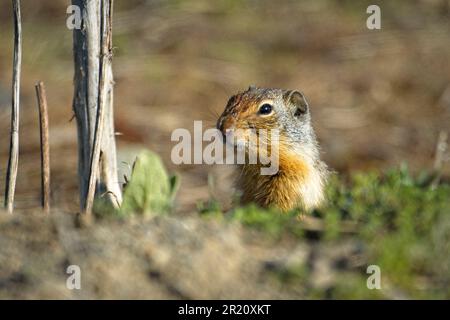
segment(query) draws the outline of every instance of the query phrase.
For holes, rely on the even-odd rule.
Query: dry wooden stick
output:
[[[49,213],[50,207],[50,160],[49,137],[48,112],[46,93],[44,83],[41,81],[35,86],[37,98],[39,111],[40,129],[40,140],[41,162],[41,204],[44,212]]]
[[[101,147],[105,117],[105,106],[106,86],[105,77],[107,62],[111,58],[112,46],[112,0],[104,0],[101,4],[101,13],[102,17],[101,30],[101,45],[99,85],[98,100],[97,117],[93,148],[90,165],[90,171],[88,188],[86,200],[85,214],[91,214],[94,200],[101,153]]]
[[[443,163],[447,160],[446,157],[447,152],[448,148],[448,133],[444,131],[440,131],[439,134],[438,141],[436,145],[435,158],[434,167],[435,177],[432,182],[431,185],[433,189],[437,187],[439,184],[442,175]]]
[[[448,137],[448,133],[444,131],[440,131],[439,134],[438,140],[436,146],[435,159],[434,166],[434,170],[438,171],[442,170],[443,164],[444,161],[445,163],[445,157],[448,147],[448,141],[447,143]]]
[[[13,93],[12,98],[11,127],[9,157],[7,171],[7,178],[5,192],[5,206],[8,212],[12,213],[14,206],[14,199],[18,167],[19,147],[19,117],[20,95],[20,80],[22,51],[22,34],[21,23],[20,0],[12,0],[13,7],[14,23],[14,48],[13,71],[13,80],[12,89]]]

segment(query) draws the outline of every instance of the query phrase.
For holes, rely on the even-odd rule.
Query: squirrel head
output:
[[[299,143],[313,141],[314,139],[310,118],[309,106],[304,96],[300,91],[265,88],[259,88],[251,86],[246,91],[238,93],[230,98],[226,106],[224,111],[217,122],[217,127],[222,133],[225,139],[229,133],[240,129],[246,131],[253,130],[257,133],[261,129],[269,130],[278,129],[280,142],[283,141],[290,145],[298,145]]]

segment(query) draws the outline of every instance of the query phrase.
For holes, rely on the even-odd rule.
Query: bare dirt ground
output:
[[[337,273],[361,267],[364,261],[357,243],[350,242],[324,246],[287,240],[280,242],[269,241],[257,233],[251,232],[233,224],[225,225],[216,221],[180,216],[171,218],[161,217],[146,220],[104,221],[88,226],[78,223],[72,214],[54,212],[49,218],[43,218],[41,214],[33,214],[9,216],[2,213],[0,220],[0,239],[2,246],[0,253],[0,298],[41,299],[267,299],[305,299],[307,287],[330,289],[335,282]],[[285,284],[276,276],[305,264],[309,265],[310,275],[307,280]],[[69,275],[66,271],[69,265],[78,265],[81,270],[81,290],[70,290],[65,286]],[[347,265],[338,270],[335,265]]]

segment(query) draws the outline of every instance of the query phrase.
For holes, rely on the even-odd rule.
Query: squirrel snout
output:
[[[218,120],[217,125],[217,129],[221,131],[223,135],[226,135],[227,130],[233,130],[235,126],[235,121],[229,118],[222,117]]]
[[[224,118],[220,117],[217,122],[216,125],[216,129],[219,129],[217,130],[222,131],[223,125],[223,119]]]
[[[224,144],[227,140],[233,139],[235,126],[235,122],[234,120],[229,118],[230,117],[221,117],[218,121],[216,127],[217,125],[217,129],[221,132]]]

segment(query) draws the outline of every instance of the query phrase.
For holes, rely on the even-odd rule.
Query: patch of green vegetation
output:
[[[212,199],[211,200],[204,202],[199,202],[197,205],[197,209],[200,215],[201,215],[206,218],[221,218],[224,216],[221,208],[220,203]]]
[[[418,175],[411,175],[406,166],[381,174],[373,172],[352,174],[346,182],[336,176],[332,177],[327,190],[328,204],[310,215],[322,223],[323,227],[313,239],[325,243],[334,243],[344,239],[363,243],[366,249],[364,253],[369,264],[377,265],[381,268],[384,285],[398,290],[408,297],[415,298],[450,298],[450,185],[446,183],[436,185],[432,183],[434,176],[425,172]],[[290,235],[300,240],[311,239],[310,232],[296,211],[283,214],[272,209],[262,209],[252,205],[234,209],[224,215],[230,220],[238,221],[244,225],[261,231],[277,239]],[[359,294],[361,280],[338,282],[333,292],[322,292],[322,297],[345,297],[364,298],[369,297],[365,282],[362,286],[363,293]],[[354,229],[350,232],[344,228],[350,225]],[[208,211],[204,208],[202,215],[208,215]],[[366,279],[367,275],[363,273],[358,276]],[[371,292],[370,297],[379,294]],[[214,210],[216,216],[218,210],[216,206]]]
[[[285,232],[299,236],[303,236],[303,230],[300,222],[298,219],[298,212],[293,211],[286,214],[281,213],[275,209],[262,210],[253,204],[248,206],[235,209],[230,215],[230,220],[239,221],[246,226],[250,226],[267,233],[273,237],[280,238]]]
[[[299,283],[297,282],[304,283],[309,280],[308,279],[310,272],[305,264],[299,264],[280,268],[269,268],[269,272],[273,274],[277,279],[279,281],[284,284]]]
[[[367,277],[359,274],[348,272],[344,272],[337,277],[336,282],[333,286],[326,289],[322,289],[312,288],[308,293],[308,298],[313,299],[342,299],[346,300],[351,299],[386,299],[387,297],[383,294],[383,290],[372,289],[368,289],[366,285]]]
[[[440,293],[436,293],[434,289],[438,283],[450,283],[450,276],[448,267],[450,263],[449,237],[448,232],[436,231],[450,224],[450,185],[442,184],[435,187],[431,185],[433,176],[423,173],[415,177],[410,174],[404,165],[400,170],[392,170],[381,176],[375,173],[365,174],[360,173],[353,176],[349,184],[344,184],[336,181],[330,186],[329,193],[330,205],[318,213],[318,217],[326,217],[331,211],[342,221],[346,220],[356,222],[359,230],[355,236],[365,242],[369,248],[368,256],[371,263],[379,265],[381,269],[385,271],[391,285],[404,290],[414,297],[421,298],[450,296],[450,290],[447,284]],[[444,265],[437,273],[436,265]],[[435,248],[441,245],[443,247],[437,253]]]
[[[119,210],[114,209],[107,205],[104,200],[97,201],[94,211],[99,215],[126,216],[137,214],[135,215],[167,214],[172,208],[174,198],[179,186],[179,180],[177,175],[169,176],[159,156],[151,151],[145,150],[139,154],[133,166],[131,176],[124,188],[122,204]]]

